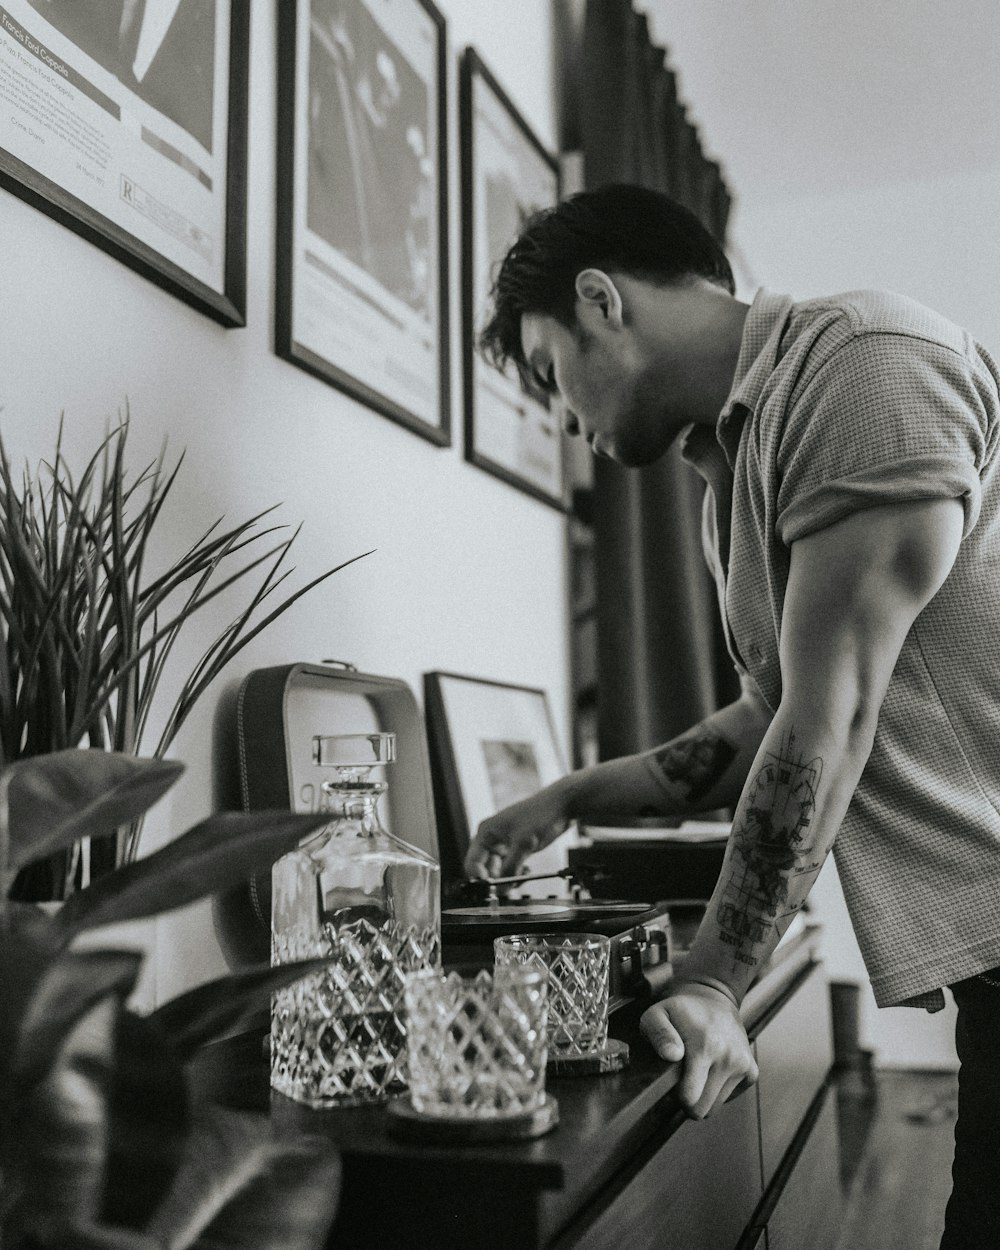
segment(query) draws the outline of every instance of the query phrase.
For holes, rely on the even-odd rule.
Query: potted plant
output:
[[[293,570],[284,566],[298,532],[270,544],[279,527],[260,525],[272,508],[228,529],[218,520],[164,568],[152,569],[151,543],[184,457],[168,470],[163,455],[131,479],[126,462],[127,419],[110,431],[77,478],[63,456],[61,423],[52,460],[18,479],[0,436],[0,765],[35,755],[85,745],[128,754],[138,754],[165,667],[181,630],[194,613],[234,586],[252,583],[252,590],[233,620],[214,638],[181,685],[158,739],[146,753],[162,759],[200,696],[237,653],[305,593],[353,560],[328,570],[270,607],[270,598]],[[61,899],[88,878],[136,858],[140,821],[136,819],[90,844],[77,841],[32,866],[16,883],[15,895],[31,899]]]
[[[97,750],[66,750],[17,761],[0,771],[0,1218],[0,1245],[7,1250],[183,1250],[221,1246],[251,1250],[312,1250],[325,1242],[338,1193],[339,1163],[325,1139],[276,1139],[266,1116],[209,1105],[194,1097],[186,1066],[200,1047],[261,1006],[272,990],[321,965],[319,959],[293,966],[251,968],[197,988],[141,1017],[126,1006],[142,957],[128,950],[79,948],[74,939],[96,925],[154,915],[218,890],[261,870],[328,818],[287,812],[225,813],[209,817],[161,850],[114,870],[74,893],[55,911],[8,898],[10,886],[24,866],[139,818],[173,783],[182,769],[178,763]]]

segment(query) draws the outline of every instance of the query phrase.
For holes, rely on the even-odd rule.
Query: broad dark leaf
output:
[[[232,1201],[195,1244],[193,1250],[229,1250],[234,1247],[251,1247],[255,1250],[319,1250],[326,1245],[339,1200],[341,1175],[340,1159],[326,1139],[307,1138],[282,1147],[282,1153],[273,1158],[267,1172]]]
[[[237,1025],[249,1014],[268,1002],[272,992],[310,973],[326,967],[329,961],[324,958],[285,964],[274,968],[267,966],[244,969],[220,979],[196,987],[156,1009],[149,1017],[164,1033],[182,1060],[190,1058],[199,1047]]]
[[[52,918],[35,905],[10,902],[8,906],[6,926],[0,925],[0,1001],[3,1005],[0,1015],[0,1091],[8,1086],[10,1069],[14,1060],[21,1023],[28,1004],[49,964],[59,951]]]
[[[35,1084],[49,1072],[66,1038],[78,1021],[102,999],[110,995],[123,1003],[135,987],[142,961],[142,955],[129,951],[66,952],[51,964],[42,976],[22,1018],[15,1054],[13,1080],[25,1086]]]
[[[266,869],[277,857],[294,848],[305,835],[329,822],[329,814],[294,814],[284,810],[243,813],[223,813],[209,817],[154,854],[123,867],[69,897],[54,920],[58,934],[66,942],[81,930],[108,923],[158,914],[219,891]]]
[[[160,1243],[144,1234],[132,1230],[88,1223],[50,1225],[44,1233],[40,1230],[35,1230],[32,1246],[38,1250],[163,1250]]]
[[[131,757],[127,755],[96,750],[65,750],[18,761],[8,766],[10,857],[14,869],[67,847],[85,835],[104,835],[142,815],[173,785],[185,767],[179,762]]]
[[[144,1230],[170,1250],[182,1250],[195,1244],[198,1238],[233,1198],[255,1183],[267,1166],[274,1149],[269,1121],[266,1116],[233,1111],[207,1104],[197,1107],[184,1159],[169,1193]]]
[[[64,1042],[57,1062],[46,1078],[18,1097],[0,1125],[3,1173],[16,1197],[11,1220],[25,1228],[44,1227],[46,1220],[74,1223],[98,1220],[103,1197],[106,1152],[109,1132],[108,1103],[114,1076],[114,1024],[118,1006],[114,998],[105,998],[76,1024]]]
[[[182,1065],[160,1030],[146,1019],[124,1010],[118,1018],[115,1034],[115,1077],[109,1102],[109,1136],[102,1219],[108,1223],[137,1229],[145,1227],[167,1193],[184,1158],[191,1119],[188,1090]]]

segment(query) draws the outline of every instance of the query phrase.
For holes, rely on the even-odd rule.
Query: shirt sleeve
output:
[[[937,343],[906,335],[878,333],[859,336],[842,347],[823,365],[788,409],[777,452],[779,482],[776,527],[779,539],[787,545],[860,510],[889,503],[936,498],[960,498],[965,512],[963,537],[975,526],[981,503],[980,471],[986,456],[989,415],[972,367],[959,353]]]

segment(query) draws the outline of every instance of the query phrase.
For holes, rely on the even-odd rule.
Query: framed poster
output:
[[[467,48],[462,60],[461,87],[465,445],[466,459],[548,504],[566,510],[568,497],[564,437],[547,395],[522,378],[512,364],[502,372],[486,362],[475,347],[487,310],[494,271],[528,215],[559,200],[558,162],[542,146],[473,48]]]
[[[44,211],[145,276],[223,324],[233,326],[245,324],[247,87],[249,34],[249,0],[0,0],[0,185]]]
[[[450,443],[448,340],[445,25],[430,0],[286,0],[279,6],[278,199],[276,353],[441,446]]]
[[[541,689],[437,671],[424,674],[425,713],[437,809],[442,873],[446,881],[460,880],[465,852],[481,821],[499,810],[536,792],[566,774],[546,693]]]

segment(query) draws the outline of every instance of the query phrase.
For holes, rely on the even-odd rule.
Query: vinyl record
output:
[[[564,903],[553,900],[524,900],[512,903],[448,908],[441,913],[443,917],[452,918],[465,917],[483,920],[505,920],[521,917],[543,918],[541,917],[567,918],[579,912],[579,905],[568,901]]]

